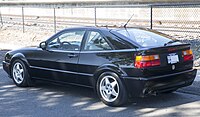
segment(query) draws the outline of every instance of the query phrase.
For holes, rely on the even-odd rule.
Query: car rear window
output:
[[[162,46],[166,43],[172,40],[173,39],[170,39],[165,36],[163,36],[164,34],[156,32],[156,33],[153,32],[140,29],[124,29],[122,30],[117,30],[117,32],[136,42],[140,45],[144,47],[155,46]]]

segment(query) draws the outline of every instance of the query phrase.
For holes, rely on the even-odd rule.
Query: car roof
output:
[[[63,30],[76,29],[86,29],[95,30],[110,31],[116,31],[125,30],[134,29],[143,30],[147,31],[154,32],[153,30],[147,28],[133,27],[126,27],[128,28],[120,27],[111,27],[107,26],[109,27],[104,26],[100,27],[102,26],[84,26],[80,27],[77,27],[67,28]]]
[[[64,30],[77,29],[84,29],[97,30],[102,30],[107,31],[112,30],[104,27],[100,27],[90,26],[86,26],[84,27],[79,27],[67,28],[63,30],[64,32]]]

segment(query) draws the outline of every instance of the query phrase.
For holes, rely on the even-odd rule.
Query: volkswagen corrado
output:
[[[197,70],[193,68],[193,55],[189,44],[185,44],[171,38],[164,34],[149,29],[131,28],[111,28],[113,29],[96,27],[79,27],[77,28],[71,28],[65,29],[57,33],[45,41],[40,43],[39,47],[31,47],[10,51],[5,54],[5,59],[3,62],[3,68],[13,80],[17,86],[22,87],[31,86],[35,80],[39,80],[83,86],[92,88],[95,90],[102,102],[110,106],[120,106],[127,103],[128,99],[134,97],[141,97],[163,93],[169,93],[175,91],[179,88],[191,85],[195,78]]]

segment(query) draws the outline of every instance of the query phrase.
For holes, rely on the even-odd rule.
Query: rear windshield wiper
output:
[[[168,42],[163,45],[166,46],[169,44],[176,43],[174,42],[179,42],[179,40],[172,40]]]

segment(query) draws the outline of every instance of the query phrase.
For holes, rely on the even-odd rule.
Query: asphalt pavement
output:
[[[0,117],[55,117],[133,117],[138,116],[169,117],[174,116],[178,117],[187,116],[199,116],[200,114],[200,78],[200,74],[199,70],[194,83],[190,86],[185,88],[180,89],[173,93],[169,94],[165,94],[143,98],[135,98],[130,104],[123,107],[109,107],[102,103],[92,89],[74,86],[66,85],[68,86],[61,86],[53,84],[38,82],[35,87],[20,88],[14,85],[13,81],[12,81],[3,70],[1,65],[0,67]],[[4,51],[1,56],[6,52]]]

